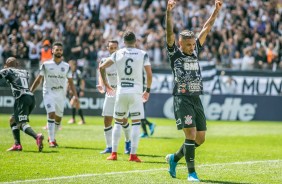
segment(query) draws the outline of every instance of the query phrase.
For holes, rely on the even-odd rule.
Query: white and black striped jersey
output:
[[[32,95],[34,95],[30,92],[28,83],[29,77],[29,73],[25,70],[18,69],[14,68],[5,68],[0,71],[0,79],[3,78],[8,82],[11,88],[13,95],[16,99],[20,97],[24,94]]]

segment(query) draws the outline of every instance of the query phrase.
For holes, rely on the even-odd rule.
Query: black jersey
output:
[[[196,45],[192,55],[188,55],[183,53],[174,43],[172,47],[167,46],[168,55],[173,73],[174,81],[173,95],[189,95],[187,96],[195,95],[199,95],[203,93],[203,86],[200,68],[198,59],[199,53],[199,51],[203,48],[200,44],[198,38],[196,41]]]
[[[29,75],[27,71],[14,68],[5,68],[0,71],[0,79],[3,78],[5,78],[8,83],[10,84],[12,91],[13,95],[16,99],[20,97],[24,94],[33,95],[30,91],[29,88],[28,83]]]
[[[80,70],[76,70],[75,72],[72,72],[73,83],[76,88],[77,92],[78,91],[82,90],[80,89],[81,81],[83,78],[82,74]]]

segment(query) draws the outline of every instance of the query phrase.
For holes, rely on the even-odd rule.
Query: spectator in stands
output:
[[[53,55],[52,57],[52,51],[51,44],[49,40],[44,40],[42,46],[42,48],[40,50],[41,59],[40,57],[41,64],[42,63],[51,59],[52,59]]]
[[[254,57],[252,56],[251,47],[248,47],[244,49],[244,56],[242,61],[241,70],[253,70],[254,68]]]
[[[140,1],[120,0],[116,1],[84,0],[40,1],[36,0],[32,1],[19,1],[11,0],[9,1],[0,1],[0,34],[1,40],[0,52],[4,61],[11,56],[18,56],[17,46],[23,39],[25,43],[21,47],[26,45],[30,48],[28,41],[33,42],[32,38],[36,39],[35,45],[42,44],[46,38],[52,43],[53,40],[63,40],[65,46],[64,55],[66,61],[74,58],[71,55],[71,48],[82,46],[83,41],[87,41],[90,52],[103,55],[103,46],[107,39],[114,39],[120,41],[125,27],[132,27],[136,34],[140,39],[139,48],[144,49],[146,48],[152,59],[157,58],[155,67],[169,67],[162,63],[167,63],[167,59],[164,44],[164,15],[166,7],[166,1]],[[281,9],[277,1],[264,1],[258,0],[234,2],[230,0],[226,0],[225,5],[222,9],[223,14],[219,16],[215,23],[215,27],[211,32],[211,36],[208,37],[206,47],[212,54],[211,58],[226,67],[236,67],[231,63],[235,55],[235,51],[239,51],[241,56],[244,57],[244,49],[252,44],[254,51],[259,48],[256,45],[261,42],[261,38],[265,36],[265,46],[270,49],[267,53],[270,62],[279,63],[281,57],[280,48],[277,52],[277,43],[272,41],[282,36]],[[213,1],[204,0],[187,2],[182,0],[176,6],[177,11],[173,14],[176,37],[179,37],[179,30],[192,29],[195,33],[199,33],[199,31],[210,12]],[[97,59],[94,64],[90,65],[91,71],[95,71]],[[35,55],[30,56],[30,49],[28,59],[33,61]],[[258,53],[251,51],[251,56],[255,57]],[[77,37],[79,37],[80,43],[76,44]],[[211,57],[204,56],[202,52],[203,58],[208,59]],[[269,69],[272,69],[272,64],[270,64]],[[222,41],[224,46],[220,48]],[[275,52],[271,52],[271,46]],[[32,53],[37,53],[33,49]],[[91,72],[92,77],[95,72]],[[279,47],[282,45],[280,40]],[[89,48],[92,44],[93,48]]]

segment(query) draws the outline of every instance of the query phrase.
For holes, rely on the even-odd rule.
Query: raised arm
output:
[[[203,27],[199,35],[199,41],[201,45],[203,45],[206,39],[206,38],[212,27],[221,8],[223,3],[222,0],[215,0],[215,8],[212,14],[206,22]]]
[[[175,36],[173,32],[173,27],[172,16],[171,14],[172,10],[174,7],[176,3],[175,0],[168,0],[166,14],[166,37],[167,43],[169,47],[172,47],[175,40]]]

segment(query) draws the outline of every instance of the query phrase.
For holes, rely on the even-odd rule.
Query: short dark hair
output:
[[[56,46],[60,46],[63,47],[63,43],[59,41],[55,41],[52,45],[52,47]]]
[[[184,30],[180,32],[180,37],[182,37],[184,39],[190,39],[195,38],[195,35],[193,31],[188,30]]]
[[[118,46],[118,41],[116,40],[109,40],[108,42],[108,46],[107,44],[108,47],[110,43],[116,43]]]
[[[134,43],[136,40],[135,34],[131,31],[125,31],[123,35],[124,42],[129,43]]]

